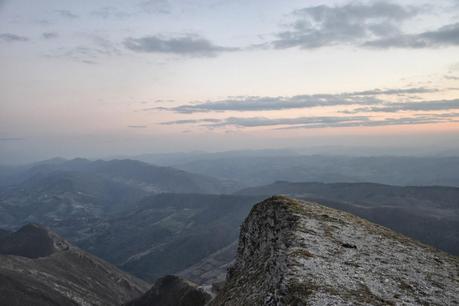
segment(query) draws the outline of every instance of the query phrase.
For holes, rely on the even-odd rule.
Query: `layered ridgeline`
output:
[[[237,185],[233,186],[234,182],[221,180],[204,175],[196,174],[170,167],[161,167],[135,160],[125,159],[121,160],[117,159],[105,161],[106,160],[91,160],[80,158],[70,160],[60,159],[56,159],[44,161],[34,164],[17,167],[6,167],[10,169],[8,170],[4,167],[0,168],[5,174],[0,174],[0,186],[8,186],[20,184],[32,178],[39,179],[57,173],[87,173],[131,186],[136,188],[154,192],[166,192],[185,193],[189,192],[202,193],[223,193],[238,187]]]
[[[13,229],[28,223],[46,224],[55,228],[54,223],[59,222],[70,223],[84,223],[90,219],[104,217],[125,210],[132,209],[132,205],[144,197],[152,194],[163,193],[186,193],[219,194],[235,191],[238,185],[233,182],[221,180],[168,167],[160,167],[133,160],[92,161],[84,159],[64,160],[58,159],[43,162],[33,165],[14,168],[4,172],[0,171],[0,227]]]
[[[37,225],[30,224],[23,227],[16,232],[4,233],[0,237],[0,305],[16,306],[31,305],[37,306],[60,305],[118,305],[136,298],[148,290],[148,284],[81,250],[47,229]]]
[[[236,180],[246,185],[253,186],[268,184],[278,180],[297,182],[369,182],[396,185],[405,185],[428,186],[435,185],[459,187],[459,157],[421,157],[399,156],[374,156],[370,157],[325,155],[309,155],[287,154],[281,152],[265,155],[256,152],[252,154],[227,154],[201,155],[190,159],[182,158],[164,163],[183,170],[210,176]],[[160,159],[155,158],[151,159],[147,158],[146,161],[157,163],[161,163]],[[335,152],[340,152],[338,148]]]
[[[236,260],[228,271],[226,283],[213,285],[217,295],[209,304],[214,305],[393,305],[397,304],[420,305],[454,305],[459,303],[459,259],[348,213],[309,202],[303,202],[283,197],[273,197],[255,205],[241,227]],[[123,303],[130,306],[163,305],[202,306],[210,302],[211,296],[195,284],[175,276],[160,277],[149,291],[146,283],[120,271],[106,262],[82,251],[47,229],[36,225],[27,225],[16,232],[0,231],[0,293],[2,305],[119,305]],[[166,207],[160,223],[167,221],[168,227],[182,219],[183,213],[190,212],[190,206],[183,204],[183,199],[173,205],[184,210],[174,210],[170,218],[163,219],[170,213]],[[195,206],[193,223],[206,216],[206,221],[216,217],[221,210],[214,211],[211,205]],[[207,257],[196,265],[202,268],[213,260],[219,261],[235,244],[231,243]],[[172,257],[174,263],[179,257],[186,259],[187,246]],[[238,213],[231,216],[235,223],[247,206],[243,201]],[[196,236],[190,243],[195,243],[205,232],[195,232]],[[207,271],[222,269],[211,264]],[[191,236],[185,236],[177,241],[187,242]],[[226,201],[237,199],[227,196]],[[153,214],[158,212],[157,202]],[[164,195],[164,200],[171,199]]]
[[[394,305],[398,304],[419,305],[455,305],[459,303],[459,263],[458,259],[382,227],[350,214],[313,203],[301,202],[284,197],[273,197],[256,205],[242,225],[236,262],[229,271],[225,286],[210,305]]]
[[[0,193],[8,196],[0,199],[0,228],[12,228],[28,222],[41,222],[83,249],[137,276],[152,282],[163,275],[177,274],[199,284],[210,284],[223,279],[227,267],[235,258],[239,227],[250,210],[253,204],[273,194],[287,194],[297,198],[303,198],[317,201],[327,206],[347,211],[454,254],[459,254],[459,188],[447,187],[406,187],[359,183],[347,184],[296,183],[280,182],[266,186],[247,189],[235,195],[178,194],[157,194],[139,199],[138,189],[129,189],[132,193],[122,193],[127,189],[99,188],[100,176],[81,172],[71,174],[70,180],[59,180],[59,171],[50,173],[52,180],[37,179],[37,184],[22,184],[12,193]]]
[[[454,255],[459,255],[459,188],[455,187],[435,186],[396,186],[368,183],[331,183],[291,182],[279,181],[269,185],[249,188],[237,193],[241,195],[261,196],[265,198],[275,194],[283,194],[291,197],[313,201],[317,201],[324,205],[349,212],[413,238],[436,247]]]
[[[177,274],[199,284],[210,284],[223,279],[226,269],[235,257],[240,226],[254,204],[274,193],[291,195],[295,197],[314,199],[327,206],[350,212],[396,231],[454,254],[459,254],[459,188],[447,187],[404,187],[361,183],[347,184],[290,183],[283,182],[272,185],[244,190],[236,195],[172,194],[161,194],[147,197],[139,201],[127,211],[119,215],[82,224],[71,222],[60,222],[52,227],[84,249],[108,261],[133,274],[152,282],[165,274]]]
[[[149,281],[153,281],[167,274],[178,274],[200,284],[210,283],[224,278],[227,264],[235,258],[235,247],[239,233],[239,227],[248,214],[254,203],[264,199],[261,197],[220,195],[174,194],[161,194],[145,198],[137,204],[136,208],[118,217],[93,223],[82,229],[71,229],[81,234],[77,245],[88,251],[115,264],[124,270]],[[203,266],[199,264],[203,261],[210,263]],[[72,231],[66,227],[65,232]]]

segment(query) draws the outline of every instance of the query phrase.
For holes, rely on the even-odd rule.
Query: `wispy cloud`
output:
[[[254,117],[249,118],[237,117],[230,117],[225,119],[220,122],[206,125],[209,127],[236,126],[239,127],[253,127],[276,126],[284,125],[288,126],[307,125],[323,125],[327,124],[332,125],[345,122],[360,122],[370,120],[365,116],[318,116],[314,117],[308,117],[286,118],[276,118]]]
[[[361,121],[339,122],[329,122],[301,125],[285,127],[279,129],[297,129],[301,128],[305,129],[318,128],[327,128],[350,127],[367,127],[390,126],[409,125],[432,124],[444,123],[453,122],[459,122],[457,118],[449,118],[441,116],[437,116],[433,115],[433,116],[406,117],[400,118],[372,119],[365,119]]]
[[[116,18],[114,19],[131,18],[137,18],[142,15],[165,14],[171,14],[171,4],[166,0],[144,0],[137,3],[129,7],[112,5],[102,6],[91,11],[90,14],[93,17],[105,19]]]
[[[41,34],[44,39],[54,39],[59,37],[59,34],[55,32],[45,32]]]
[[[276,127],[276,129],[316,128],[351,127],[355,127],[359,126],[368,127],[396,125],[404,125],[427,124],[451,122],[458,122],[459,118],[459,113],[450,114],[427,114],[410,117],[392,118],[379,119],[369,116],[315,116],[307,117],[285,118],[249,117],[232,117],[221,119],[210,119],[182,120],[163,122],[162,125],[181,125],[196,124],[200,126],[213,129],[227,127],[249,128],[264,127]]]
[[[210,41],[197,35],[189,35],[185,35],[174,37],[167,37],[160,35],[146,36],[138,38],[126,38],[124,42],[125,47],[133,51],[137,52],[154,53],[171,54],[194,57],[213,57],[221,53],[226,52],[235,51],[239,49],[216,45]]]
[[[147,1],[142,1],[139,6],[144,11],[148,13],[155,14],[153,13],[165,14],[169,14],[171,11],[171,5],[169,1],[165,0],[145,0]]]
[[[147,128],[147,126],[145,125],[129,125],[128,128],[140,129]]]
[[[111,18],[123,18],[128,17],[132,15],[132,13],[120,10],[120,9],[114,6],[105,6],[96,9],[91,12],[90,14],[95,17],[106,19]]]
[[[260,111],[281,110],[318,107],[323,106],[351,105],[358,104],[365,105],[379,102],[379,100],[373,97],[359,97],[351,98],[346,96],[322,94],[324,95],[302,95],[290,97],[252,97],[254,96],[232,98],[218,101],[210,101],[194,104],[187,104],[174,107],[160,107],[145,109],[146,110],[162,110],[180,113],[211,112],[236,111],[240,112],[251,111]]]
[[[375,89],[350,93],[346,95],[348,95],[352,96],[367,95],[404,95],[417,94],[432,93],[437,92],[440,90],[434,88],[420,87],[415,87],[411,88],[399,88],[379,89]]]
[[[441,111],[454,110],[459,109],[459,99],[454,99],[450,100],[444,100],[422,101],[415,102],[395,103],[387,103],[381,106],[369,107],[358,108],[354,110],[350,111],[343,111],[343,113],[350,113],[373,112],[378,112],[393,113],[403,111]]]
[[[29,41],[29,38],[24,36],[14,34],[10,33],[4,33],[0,34],[0,41],[7,42],[24,42]]]
[[[266,111],[294,109],[333,106],[366,105],[376,105],[385,102],[378,97],[383,95],[392,96],[397,96],[411,94],[418,94],[434,92],[438,90],[422,87],[417,88],[374,89],[366,91],[352,92],[337,94],[326,94],[300,95],[288,97],[283,96],[273,97],[246,96],[230,98],[222,100],[200,102],[193,104],[186,104],[173,107],[162,107],[148,108],[144,110],[159,110],[170,111],[180,113],[211,112],[236,111],[240,112],[251,111]]]
[[[55,10],[55,13],[64,18],[71,19],[76,19],[80,17],[72,11],[63,9],[64,10]]]
[[[219,119],[215,119],[207,118],[205,119],[194,119],[178,120],[163,122],[159,123],[162,125],[174,125],[193,124],[212,123],[218,123],[222,121]]]
[[[109,40],[103,37],[95,35],[89,35],[87,43],[80,45],[72,47],[63,47],[50,52],[45,56],[52,58],[62,58],[84,63],[89,64],[96,64],[100,60],[106,58],[110,56],[121,55],[122,53],[121,49],[118,48],[118,46]]]

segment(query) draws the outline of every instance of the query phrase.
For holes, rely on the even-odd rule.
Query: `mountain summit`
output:
[[[46,228],[35,224],[29,224],[24,226],[18,231],[5,236],[4,238],[0,240],[0,254],[7,255],[14,255],[31,258],[45,257],[57,252],[67,250],[71,248],[71,244]]]
[[[297,201],[286,197],[272,197],[256,205],[242,225],[236,262],[228,272],[226,284],[211,304],[216,305],[391,305],[399,304],[420,305],[453,305],[459,303],[459,263],[458,259],[382,227],[350,214],[314,203]]]

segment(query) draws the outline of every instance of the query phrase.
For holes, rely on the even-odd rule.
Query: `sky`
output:
[[[0,163],[17,163],[53,157],[96,157],[153,152],[208,151],[317,146],[419,146],[445,150],[459,143],[459,0],[425,1],[376,1],[180,0],[78,0],[0,0]]]

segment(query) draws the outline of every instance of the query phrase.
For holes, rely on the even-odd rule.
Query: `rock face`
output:
[[[119,270],[115,267],[94,256],[82,251],[54,233],[41,226],[29,224],[14,233],[9,233],[0,238],[0,305],[16,306],[31,305],[37,306],[52,305],[117,305],[136,298],[148,289],[148,284]]]
[[[242,225],[236,262],[229,271],[226,284],[223,289],[211,303],[211,305],[408,305],[457,305],[459,301],[459,263],[458,258],[446,254],[382,227],[350,214],[313,203],[296,201],[285,197],[273,197],[256,205]]]
[[[207,293],[194,284],[176,276],[169,275],[161,278],[156,281],[154,286],[149,291],[139,298],[124,305],[126,306],[204,306],[211,298],[210,294]]]

